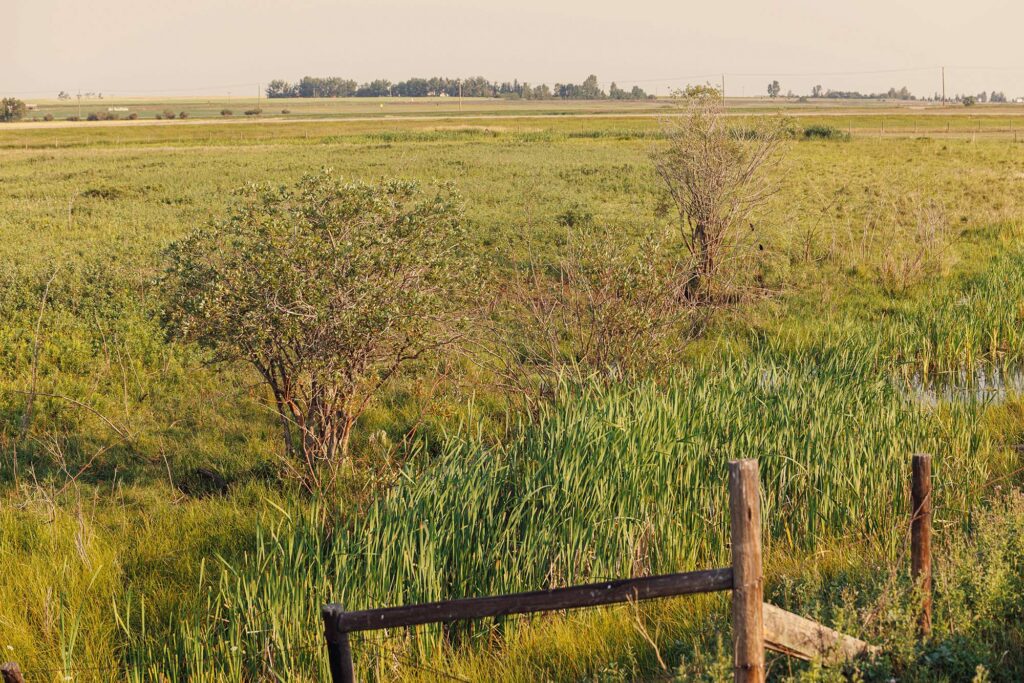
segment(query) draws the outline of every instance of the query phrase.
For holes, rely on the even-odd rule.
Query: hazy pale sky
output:
[[[781,0],[636,0],[613,2],[606,0],[5,0],[0,0],[0,37],[5,48],[0,70],[0,93],[52,98],[58,90],[123,94],[255,94],[258,84],[277,78],[292,80],[304,75],[343,76],[362,81],[379,77],[397,81],[413,76],[484,76],[493,80],[524,80],[532,83],[577,82],[594,72],[605,87],[610,80],[663,93],[689,82],[717,81],[725,72],[728,95],[761,95],[771,77],[780,80],[783,90],[805,93],[817,82],[828,88],[876,91],[906,85],[920,97],[940,90],[939,65],[947,65],[947,93],[999,89],[1011,96],[1024,96],[1024,0]]]

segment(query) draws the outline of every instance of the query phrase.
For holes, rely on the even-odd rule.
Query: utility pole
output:
[[[77,94],[78,106],[78,117],[80,120],[82,112],[81,109],[81,105],[82,95],[80,89]]]
[[[260,109],[261,91],[261,84],[257,83],[257,105],[256,109],[258,110]]]
[[[946,96],[945,75],[945,66],[941,67],[942,91],[942,102],[944,106],[946,103]]]
[[[722,101],[724,105],[726,95],[725,84],[725,77],[724,72],[721,77],[721,91]]]
[[[463,96],[462,83],[460,78],[458,82],[459,90],[459,109],[461,113],[463,109]]]

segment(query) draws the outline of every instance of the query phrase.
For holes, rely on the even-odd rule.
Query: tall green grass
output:
[[[837,350],[826,358],[746,357],[721,359],[681,373],[665,385],[563,387],[560,400],[505,447],[489,447],[469,430],[448,440],[439,459],[410,464],[393,488],[362,511],[322,509],[287,519],[263,533],[254,553],[240,564],[221,566],[213,588],[158,646],[146,639],[130,639],[129,651],[144,669],[228,680],[258,674],[273,662],[294,678],[322,676],[324,663],[315,647],[319,640],[318,605],[334,600],[354,609],[550,587],[603,578],[692,569],[727,564],[726,462],[737,457],[759,459],[767,547],[808,550],[841,538],[870,538],[890,550],[900,546],[909,455],[918,450],[935,451],[940,498],[954,508],[968,504],[991,474],[992,459],[975,456],[993,448],[970,405],[940,413],[916,405],[858,354]],[[422,657],[438,644],[429,637],[416,643]]]
[[[973,370],[983,365],[1015,366],[1024,362],[1024,252],[1015,247],[994,257],[978,272],[927,284],[928,295],[909,298],[873,300],[869,304],[855,299],[824,314],[818,313],[808,317],[806,311],[795,312],[768,329],[750,333],[753,348],[812,358],[825,358],[840,348],[862,357],[880,373],[888,373],[896,377],[929,381],[937,376]]]

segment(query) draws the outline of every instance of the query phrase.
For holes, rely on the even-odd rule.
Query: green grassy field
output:
[[[662,140],[655,117],[523,117],[520,104],[473,103],[475,118],[389,120],[0,126],[0,558],[0,659],[16,660],[34,680],[322,680],[326,671],[317,612],[331,599],[355,608],[562,585],[605,577],[702,568],[726,558],[725,462],[736,457],[761,459],[769,588],[773,600],[887,645],[891,657],[862,674],[869,680],[970,680],[980,664],[997,680],[1020,680],[1023,512],[1017,496],[1024,403],[1011,389],[993,401],[969,379],[996,366],[1013,373],[1024,355],[1024,144],[1015,142],[1016,109],[995,118],[903,111],[800,114],[795,128],[823,122],[854,134],[851,140],[788,140],[777,176],[779,190],[758,214],[756,271],[764,295],[717,311],[700,338],[682,340],[663,376],[626,383],[563,385],[538,416],[522,415],[476,363],[452,358],[439,387],[432,376],[403,380],[361,419],[339,496],[313,500],[280,476],[278,424],[258,400],[258,380],[243,367],[217,368],[195,347],[167,340],[160,325],[162,249],[190,229],[228,211],[234,189],[252,180],[287,184],[324,166],[347,178],[371,181],[393,175],[430,184],[452,180],[463,195],[476,246],[499,282],[532,260],[552,264],[566,249],[565,212],[585,213],[628,243],[673,224],[658,208],[658,185],[648,155]],[[709,597],[440,630],[426,628],[356,641],[357,667],[376,680],[436,680],[440,669],[469,680],[716,680],[728,655],[727,601]],[[914,646],[903,559],[909,457],[920,449],[935,453],[940,557],[936,634],[931,642]],[[939,207],[949,230],[933,272],[895,283],[891,264],[913,259],[917,236],[908,212],[922,204]],[[368,116],[377,102],[295,103],[294,117]],[[778,660],[771,673],[779,679],[828,680],[828,673]],[[196,118],[218,112],[223,103],[188,101]],[[380,445],[400,443],[415,425],[414,446],[394,450]],[[431,115],[430,103],[413,103],[402,114]],[[614,111],[657,113],[662,102]],[[592,112],[587,103],[568,103],[565,111]],[[920,395],[941,384],[936,401]]]

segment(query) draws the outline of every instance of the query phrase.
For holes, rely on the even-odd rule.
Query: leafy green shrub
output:
[[[594,214],[590,208],[581,204],[573,204],[560,213],[556,217],[556,222],[563,227],[577,229],[592,227],[594,222]]]
[[[478,272],[469,248],[458,197],[449,188],[424,197],[416,184],[390,180],[378,185],[340,182],[327,171],[305,177],[292,188],[253,185],[239,192],[245,198],[227,219],[196,230],[170,248],[166,277],[167,305],[164,320],[170,332],[209,349],[219,361],[242,361],[256,368],[269,390],[268,404],[281,415],[287,468],[312,491],[333,486],[340,462],[347,456],[351,433],[357,420],[392,377],[407,371],[412,363],[460,340]]]
[[[125,194],[123,190],[115,187],[102,187],[98,188],[89,188],[82,192],[80,196],[87,198],[94,198],[106,200],[116,200],[122,198]]]
[[[814,139],[833,140],[848,141],[850,137],[849,133],[833,126],[825,124],[814,124],[803,128],[803,139]]]
[[[234,112],[230,109],[225,109],[227,108],[220,110],[220,115],[225,116],[232,116]]]
[[[1020,491],[1012,490],[1007,493],[996,492],[993,500],[974,510],[969,530],[952,525],[941,528],[935,548],[933,634],[923,642],[916,636],[920,597],[913,589],[905,568],[877,558],[868,558],[836,572],[785,577],[769,586],[768,601],[800,614],[804,614],[882,647],[881,656],[847,665],[848,677],[836,679],[837,671],[797,664],[797,676],[789,680],[808,682],[844,680],[933,682],[937,681],[1024,681],[1024,653],[1019,646],[1024,636],[1024,499]]]
[[[176,115],[173,111],[169,109],[166,109],[162,112],[163,118],[168,119],[173,119],[177,116]]]

